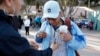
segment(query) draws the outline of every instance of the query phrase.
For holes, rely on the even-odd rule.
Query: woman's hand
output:
[[[59,46],[60,44],[56,42],[55,44],[54,42],[50,44],[52,45],[50,47],[54,52],[58,47],[59,49]]]
[[[29,38],[27,38],[28,41],[31,47],[37,50],[38,50],[39,46],[36,42],[35,44],[35,41],[33,39]]]

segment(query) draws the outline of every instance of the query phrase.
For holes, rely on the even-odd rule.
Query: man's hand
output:
[[[62,39],[62,40],[67,42],[71,40],[72,38],[71,34],[68,32],[69,33],[61,32],[60,31],[60,35]]]
[[[32,48],[36,49],[37,51],[39,47],[35,42],[31,42],[31,44],[30,44]]]
[[[38,34],[37,32],[37,37],[41,38],[45,38],[46,37],[46,33],[44,32],[39,32]]]

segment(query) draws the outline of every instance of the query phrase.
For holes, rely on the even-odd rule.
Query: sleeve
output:
[[[31,48],[27,40],[23,37],[22,37],[15,35],[10,36],[12,35],[8,36],[9,37],[5,36],[8,38],[4,38],[2,42],[4,44],[2,46],[4,47],[0,48],[0,49],[4,50],[2,51],[7,55],[9,55],[12,56],[10,55],[15,56],[51,56],[52,54],[52,50],[53,49],[49,48],[45,50],[41,50],[41,51],[33,49],[34,48]]]
[[[34,50],[32,56],[52,56],[53,51],[51,50],[53,49],[49,48],[48,49],[37,51],[38,50]]]
[[[36,36],[36,40],[35,38],[36,42],[41,43],[42,43],[43,39],[44,38],[40,38]]]
[[[15,35],[10,34],[12,35],[8,36],[7,35],[3,37],[6,37],[2,39],[2,41],[3,45],[1,46],[3,46],[2,49],[6,55],[11,55],[9,54],[13,55],[11,54],[15,55],[16,53],[18,56],[21,55],[26,55],[27,53],[27,55],[31,53],[27,51],[31,50],[31,48],[28,42],[24,37],[20,37],[20,34],[19,37],[17,33],[17,35],[13,34]]]
[[[72,41],[71,39],[68,43],[68,47],[69,47],[76,50],[81,49],[86,47],[86,40],[84,34],[82,32],[75,23],[72,24],[73,28],[72,26],[72,32],[76,31],[75,34],[72,34]]]
[[[41,43],[42,43],[43,39],[44,38],[41,38],[37,37],[38,32],[41,31],[45,31],[45,29],[48,23],[46,22],[48,21],[46,21],[42,23],[41,27],[37,33],[36,32],[35,38],[36,42]]]

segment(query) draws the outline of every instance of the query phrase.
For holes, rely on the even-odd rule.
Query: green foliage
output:
[[[93,1],[96,5],[100,0],[90,0],[90,4],[90,6]],[[89,0],[88,0],[84,3],[87,5],[88,5],[89,1]]]
[[[25,3],[28,4],[32,1],[30,0],[25,0]]]
[[[25,0],[25,3],[29,5],[34,4],[33,2],[37,1],[35,0]]]

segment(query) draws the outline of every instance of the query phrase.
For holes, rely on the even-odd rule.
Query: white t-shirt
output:
[[[30,20],[29,19],[25,19],[24,24],[25,27],[29,27],[30,25]]]

